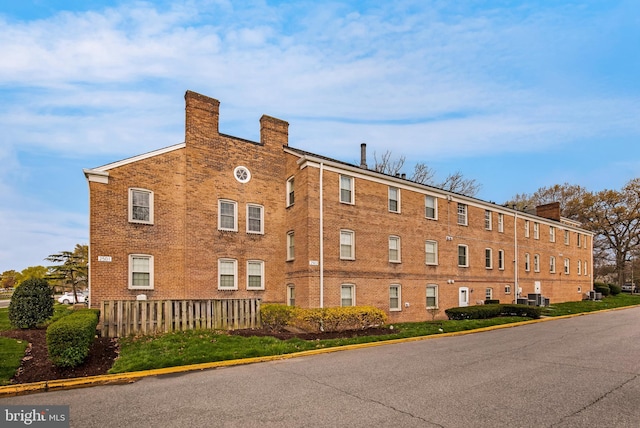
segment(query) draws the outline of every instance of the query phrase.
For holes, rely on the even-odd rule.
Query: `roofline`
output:
[[[131,157],[118,161],[94,168],[84,170],[85,172],[88,171],[94,173],[102,172],[106,172],[111,169],[119,167],[160,155],[184,148],[187,146],[184,142],[178,144],[159,149],[149,152]]]

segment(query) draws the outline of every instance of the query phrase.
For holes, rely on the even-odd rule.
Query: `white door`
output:
[[[469,305],[469,291],[468,287],[460,287],[459,290],[459,306],[461,307],[465,307]]]
[[[541,294],[541,282],[539,281],[535,281],[534,284],[534,293],[537,294]]]

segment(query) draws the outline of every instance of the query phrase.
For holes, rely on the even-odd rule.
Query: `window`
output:
[[[582,264],[580,260],[578,260],[577,263],[577,275],[581,275],[582,274],[581,270]]]
[[[293,284],[289,284],[288,286],[287,284],[287,302],[288,306],[295,306],[295,287]]]
[[[570,272],[570,262],[568,258],[565,258],[564,261],[564,273],[568,275]]]
[[[458,219],[457,222],[460,225],[467,225],[468,218],[467,217],[467,205],[465,204],[458,203],[457,208]]]
[[[530,255],[529,253],[525,253],[525,271],[530,271]]]
[[[468,267],[468,246],[464,245],[458,245],[458,266],[461,267]]]
[[[438,286],[436,285],[427,285],[426,290],[426,305],[427,309],[433,309],[438,308]]]
[[[585,259],[584,264],[584,272],[583,270],[584,275],[588,275],[587,266],[587,262]]]
[[[389,187],[388,192],[388,208],[390,212],[400,213],[400,192],[398,188],[393,187]]]
[[[287,207],[288,207],[294,204],[295,198],[295,194],[294,189],[295,191],[294,183],[295,185],[294,177],[292,177],[287,180],[286,190],[287,188]]]
[[[504,233],[504,214],[500,213],[498,215],[498,232],[500,233]]]
[[[295,232],[291,231],[287,233],[287,260],[294,260],[295,256],[295,242],[294,233]]]
[[[570,231],[566,230],[564,232],[564,241],[565,245],[569,245],[570,240],[569,236],[569,232]]]
[[[438,246],[436,241],[426,241],[425,245],[426,259],[426,265],[438,265]]]
[[[492,230],[492,212],[489,210],[485,210],[485,230]]]
[[[511,294],[511,286],[509,285],[505,285],[505,294]]]
[[[534,257],[534,272],[540,272],[540,258],[539,254],[535,254]]]
[[[354,181],[353,177],[351,177],[344,175],[340,175],[340,202],[345,203],[352,204],[354,203],[353,198],[353,187]]]
[[[223,290],[237,290],[237,260],[233,259],[218,259],[218,289]]]
[[[550,273],[555,273],[556,271],[556,260],[554,256],[550,256]]]
[[[486,269],[491,269],[493,268],[492,259],[492,249],[490,248],[486,248],[485,251],[485,265]]]
[[[530,235],[530,225],[529,220],[525,220],[524,225],[524,227],[525,237],[527,237],[527,239]]]
[[[264,262],[257,260],[248,260],[247,263],[247,289],[254,290],[264,290]]]
[[[247,233],[264,234],[263,225],[263,207],[259,205],[249,204],[247,206]]]
[[[400,237],[396,236],[390,236],[388,241],[389,247],[389,261],[398,263],[401,262],[400,243]]]
[[[488,286],[485,290],[485,300],[492,300],[493,298],[493,289],[489,287]]]
[[[243,183],[243,184],[249,182],[251,178],[251,174],[247,167],[241,166],[239,166],[234,169],[234,176],[238,182]]]
[[[237,204],[235,201],[225,200],[220,199],[219,202],[219,208],[218,229],[221,230],[233,231],[237,231]]]
[[[432,196],[425,196],[425,217],[431,219],[436,219],[437,217],[437,207],[436,198]]]
[[[555,242],[556,240],[556,233],[555,235],[556,230],[554,226],[550,226],[549,233],[550,238],[550,242]]]
[[[354,244],[354,232],[347,230],[340,230],[340,259],[346,259],[351,260],[355,259]]]
[[[579,233],[576,234],[577,238],[577,247],[581,247],[582,243],[581,245],[581,234]]]
[[[396,284],[389,287],[389,307],[390,311],[401,311],[401,286]]]
[[[352,284],[342,284],[341,287],[341,307],[353,306],[355,305],[354,290],[355,286]]]
[[[153,224],[153,192],[143,189],[131,188],[129,191],[129,222],[136,223]]]
[[[505,255],[504,250],[500,249],[499,251],[498,249],[498,269],[500,270],[504,270],[505,268]]]
[[[534,223],[533,225],[534,239],[538,240],[539,238],[539,223],[535,222]]]
[[[129,257],[129,280],[128,289],[154,289],[154,269],[153,256],[141,254],[131,254]]]

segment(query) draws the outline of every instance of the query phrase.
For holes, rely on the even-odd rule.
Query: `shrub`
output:
[[[294,316],[296,309],[295,307],[279,304],[262,304],[260,310],[262,325],[266,328],[277,331],[282,329],[286,326],[289,325]]]
[[[340,307],[309,309],[298,309],[292,322],[295,326],[304,330],[316,332],[322,331],[329,332],[364,329],[382,325],[387,321],[387,316],[385,312],[377,308],[369,306],[356,306],[354,307]]]
[[[53,315],[53,292],[46,279],[32,278],[24,281],[16,288],[11,298],[9,309],[9,318],[12,325],[22,329],[27,329],[36,327],[37,325],[46,321]]]
[[[450,320],[483,319],[505,316],[518,316],[532,318],[536,319],[540,317],[541,311],[539,307],[525,305],[507,304],[487,304],[483,305],[451,308],[444,310]]]
[[[75,367],[82,363],[87,356],[96,334],[96,329],[99,318],[99,310],[95,309],[81,309],[75,311],[70,315],[64,317],[53,323],[47,328],[46,337],[49,358],[53,364],[59,367]]]
[[[622,290],[621,286],[614,284],[609,284],[610,294],[614,296],[619,294],[623,291]]]
[[[610,294],[610,290],[609,285],[602,283],[594,283],[594,291],[598,293],[602,293],[602,296],[607,296]]]

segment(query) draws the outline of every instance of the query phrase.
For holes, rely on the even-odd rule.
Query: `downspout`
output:
[[[518,217],[517,215],[517,211],[515,211],[514,224],[514,249],[515,253],[514,258],[514,285],[515,289],[514,291],[515,299],[514,303],[518,304],[517,303],[520,296],[519,288],[518,267],[518,246],[517,233],[518,229],[517,224]]]
[[[324,299],[324,253],[323,249],[324,245],[323,238],[324,221],[323,216],[323,169],[324,165],[321,161],[320,166],[319,175],[320,173],[319,182],[319,188],[320,186],[319,195],[319,235],[319,270],[320,304],[320,308],[324,307],[323,303]]]

